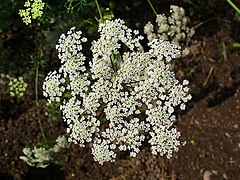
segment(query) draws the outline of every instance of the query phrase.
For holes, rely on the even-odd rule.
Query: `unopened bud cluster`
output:
[[[37,19],[37,18],[42,16],[43,12],[43,10],[45,3],[40,0],[27,0],[24,5],[25,9],[21,9],[19,10],[19,14],[22,18],[23,22],[27,25],[31,23],[32,21],[32,19]]]
[[[11,79],[8,85],[9,87],[10,96],[20,98],[24,95],[24,91],[25,92],[27,87],[27,83],[24,82],[23,77],[20,76],[20,77],[12,79],[12,81]]]
[[[59,69],[49,73],[43,84],[44,96],[47,97],[49,102],[57,101],[62,103],[60,108],[63,114],[63,119],[68,124],[69,141],[84,147],[88,144],[91,144],[92,153],[95,160],[102,164],[107,161],[114,161],[119,151],[130,151],[130,156],[135,157],[139,152],[144,141],[150,144],[152,153],[161,155],[170,158],[174,150],[178,150],[180,133],[173,125],[175,120],[174,109],[177,105],[183,110],[187,101],[191,99],[191,95],[189,95],[188,81],[184,80],[182,83],[177,80],[171,67],[168,63],[174,58],[180,54],[180,48],[177,46],[166,41],[155,39],[148,43],[149,50],[145,52],[140,42],[143,38],[138,31],[129,29],[121,19],[111,20],[99,26],[100,38],[92,42],[92,59],[88,62],[86,57],[82,52],[82,44],[88,40],[82,36],[82,32],[71,28],[66,35],[62,34],[56,47],[61,64]]]

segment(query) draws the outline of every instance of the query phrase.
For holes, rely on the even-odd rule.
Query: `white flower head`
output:
[[[61,95],[62,97],[64,90],[65,92],[65,86],[64,88],[63,84],[65,81],[61,76],[61,74],[58,74],[57,71],[52,71],[54,72],[50,72],[46,78],[43,84],[43,94],[44,96],[49,98],[49,102],[55,101],[59,102],[60,100]]]
[[[189,18],[185,15],[185,10],[182,8],[177,6],[171,5],[170,8],[170,12],[171,16],[168,17],[164,14],[158,14],[156,18],[157,27],[155,28],[158,30],[154,31],[155,27],[149,22],[145,25],[144,29],[144,33],[146,34],[148,39],[151,43],[154,39],[158,39],[171,42],[171,43],[182,47],[182,49],[181,56],[185,56],[189,54],[190,52],[189,48],[188,47],[193,36],[195,32],[193,28],[189,28],[188,26],[189,22]]]
[[[61,109],[63,113],[63,119],[68,124],[67,132],[69,135],[68,141],[72,142],[84,147],[87,143],[93,143],[92,152],[95,161],[97,161],[101,164],[108,161],[114,161],[117,155],[116,151],[130,151],[130,156],[134,157],[140,152],[140,148],[144,141],[148,141],[151,146],[152,153],[171,157],[173,151],[178,149],[180,144],[178,138],[181,134],[171,126],[175,120],[174,111],[175,107],[180,105],[181,109],[185,109],[185,104],[191,97],[188,93],[189,89],[185,86],[189,83],[185,79],[182,84],[177,80],[173,71],[169,63],[172,59],[178,56],[180,52],[179,46],[173,44],[167,41],[155,39],[148,44],[150,50],[144,51],[140,42],[143,38],[137,30],[132,30],[126,26],[123,20],[118,19],[107,22],[99,26],[100,38],[92,42],[92,59],[88,64],[82,50],[82,41],[81,33],[76,33],[73,27],[66,35],[61,35],[57,48],[62,65],[58,74],[56,71],[48,75],[44,83],[44,95],[52,101],[61,99]],[[152,25],[145,29],[152,31]]]

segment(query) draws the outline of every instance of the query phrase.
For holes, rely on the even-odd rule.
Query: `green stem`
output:
[[[95,26],[97,25],[88,20],[82,20],[85,22],[93,26]]]
[[[147,0],[155,15],[157,16],[158,15],[150,0]]]
[[[103,18],[100,8],[99,4],[97,0],[95,0],[95,2],[97,6],[98,11],[100,16],[101,21],[99,22],[103,22]]]
[[[83,2],[79,1],[74,7],[73,5],[73,9],[77,7],[77,6]]]
[[[116,70],[113,60],[114,62],[114,54],[112,53],[110,58],[111,60],[111,62],[114,72],[118,71]]]
[[[227,0],[228,3],[240,14],[240,10],[234,3],[233,4],[231,0]]]
[[[38,62],[36,62],[36,66],[35,81],[35,96],[36,104],[37,118],[41,132],[41,133],[45,141],[46,139],[44,132],[44,131],[40,117],[39,107],[38,96],[38,75],[39,77],[38,70],[39,66]]]

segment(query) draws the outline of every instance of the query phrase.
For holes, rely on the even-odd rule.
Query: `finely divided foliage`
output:
[[[173,150],[177,150],[180,143],[179,139],[180,133],[172,126],[175,120],[174,111],[174,107],[179,106],[184,110],[185,104],[192,96],[188,94],[189,88],[187,87],[188,81],[184,80],[182,84],[177,80],[168,63],[180,53],[179,47],[166,41],[155,39],[148,44],[150,51],[144,51],[140,43],[143,38],[136,29],[133,31],[126,26],[123,20],[118,19],[111,21],[107,21],[99,27],[100,38],[92,43],[91,49],[93,56],[92,60],[88,63],[82,51],[82,43],[86,42],[86,38],[82,37],[81,31],[75,31],[75,27],[69,30],[66,36],[62,34],[56,47],[61,64],[60,70],[52,72],[47,76],[43,85],[44,94],[50,102],[55,101],[62,101],[61,109],[63,113],[63,119],[68,125],[69,141],[78,144],[83,147],[88,143],[92,143],[92,153],[95,160],[102,164],[107,161],[114,161],[118,151],[130,151],[130,156],[135,157],[140,150],[143,142],[148,142],[151,146],[151,150],[153,154],[166,155],[169,159],[172,155]]]

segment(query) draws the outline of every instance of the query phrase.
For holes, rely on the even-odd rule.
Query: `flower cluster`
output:
[[[26,9],[21,9],[19,10],[19,14],[22,18],[23,22],[27,25],[30,24],[32,19],[35,19],[42,16],[43,12],[43,10],[45,3],[40,0],[27,0],[24,5],[25,8],[26,6]]]
[[[19,76],[21,77],[15,78],[11,80],[10,81],[8,85],[9,86],[10,96],[20,98],[24,95],[24,91],[25,92],[27,87],[27,83],[24,82],[23,77]]]
[[[185,14],[185,10],[182,8],[177,6],[171,5],[170,8],[170,12],[171,16],[167,18],[165,14],[163,14],[157,15],[156,21],[157,25],[157,30],[155,31],[153,24],[149,22],[145,25],[144,29],[144,33],[146,34],[149,41],[151,41],[154,39],[158,38],[163,40],[167,40],[174,44],[179,46],[184,47],[182,51],[182,56],[188,55],[189,54],[189,50],[187,46],[188,46],[191,40],[191,39],[195,32],[193,28],[191,28],[187,27],[188,23],[189,23],[189,19]]]
[[[63,111],[63,119],[68,124],[67,132],[70,135],[68,140],[83,147],[90,143],[92,144],[92,153],[95,160],[102,164],[107,161],[114,161],[119,151],[130,151],[130,156],[135,157],[140,150],[143,142],[148,141],[151,146],[151,150],[153,154],[165,155],[171,157],[173,151],[178,149],[180,142],[178,139],[180,134],[173,126],[173,122],[175,121],[174,108],[179,105],[184,110],[185,104],[192,96],[188,94],[187,79],[181,84],[175,77],[175,75],[168,63],[180,53],[179,47],[166,41],[155,39],[148,44],[149,50],[145,52],[140,42],[143,38],[137,30],[132,30],[127,27],[122,19],[111,20],[99,26],[100,39],[92,42],[91,50],[93,57],[89,63],[82,52],[82,43],[86,42],[86,38],[82,37],[82,33],[73,28],[65,35],[62,34],[56,47],[58,52],[58,56],[61,61],[61,66],[58,70],[49,73],[43,85],[44,95],[51,101],[62,101],[60,109]]]
[[[53,148],[48,149],[41,147],[35,147],[31,150],[30,148],[24,148],[23,150],[24,156],[20,156],[20,160],[21,159],[27,163],[28,165],[42,168],[46,168],[52,161],[57,159],[68,147],[69,145],[65,136],[60,136],[56,139],[56,143]]]

